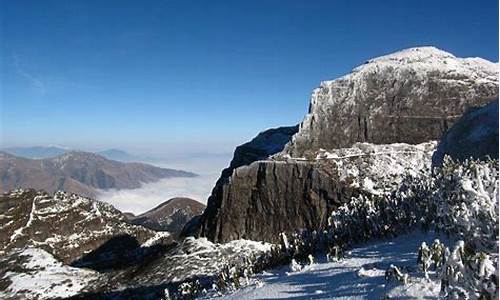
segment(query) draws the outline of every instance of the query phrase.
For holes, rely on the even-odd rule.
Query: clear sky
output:
[[[94,149],[111,147],[161,152],[186,147],[197,152],[227,152],[265,128],[299,123],[306,112],[311,92],[321,81],[338,77],[370,58],[412,46],[432,45],[460,56],[478,56],[498,62],[498,0],[470,1],[413,1],[405,0],[369,1],[254,0],[206,1],[110,1],[14,1],[0,0],[1,34],[1,146],[60,144],[77,148]]]

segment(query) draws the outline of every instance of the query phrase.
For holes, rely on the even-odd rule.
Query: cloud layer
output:
[[[126,190],[113,190],[101,191],[98,196],[99,200],[109,203],[123,212],[131,212],[135,214],[139,214],[151,209],[167,200],[176,197],[186,197],[194,199],[202,203],[206,204],[207,199],[219,176],[222,169],[229,164],[230,156],[214,158],[199,157],[183,160],[178,160],[174,163],[164,164],[155,164],[161,167],[175,168],[196,172],[200,176],[189,178],[169,178],[161,180],[157,182],[144,184],[141,188]]]
[[[130,212],[137,214],[144,212],[156,206],[169,199],[176,197],[186,197],[194,199],[200,202],[205,203],[218,176],[209,176],[205,175],[192,178],[174,178],[164,179],[154,183],[144,184],[141,188],[128,190],[115,190],[103,191],[98,195],[98,199],[109,203],[124,212]]]

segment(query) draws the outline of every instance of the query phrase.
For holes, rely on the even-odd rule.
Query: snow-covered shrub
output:
[[[433,229],[465,241],[464,246],[456,248],[451,253],[437,240],[429,247],[423,244],[419,251],[419,265],[427,278],[430,267],[435,269],[442,281],[444,289],[449,297],[468,297],[474,299],[498,299],[498,232],[499,228],[498,205],[499,180],[498,160],[457,162],[446,157],[441,168],[433,170],[433,174],[424,172],[407,177],[391,196],[372,196],[362,195],[339,207],[331,214],[325,234],[327,242],[327,253],[334,247],[345,247],[368,239],[396,235],[412,229],[418,226],[425,230]]]
[[[385,273],[385,280],[389,282],[396,281],[406,285],[408,282],[409,278],[408,274],[404,272],[399,268],[396,266],[391,264]]]
[[[327,261],[332,262],[338,262],[343,256],[342,250],[340,246],[336,245],[332,245],[334,246],[330,246],[328,250],[326,255]]]
[[[498,161],[491,160],[484,162],[471,160],[463,163],[454,162],[446,156],[442,169],[437,170],[434,184],[436,189],[430,200],[431,204],[436,207],[435,220],[438,229],[463,239],[472,247],[479,250],[484,249],[498,251],[498,233],[499,227],[498,220],[498,181],[499,177],[498,170]]]
[[[429,275],[428,271],[433,267],[436,272],[440,270],[446,258],[446,248],[437,238],[429,248],[426,243],[422,242],[418,252],[417,264],[419,268],[424,274],[425,278],[429,279]]]
[[[441,281],[442,291],[450,299],[498,299],[498,232],[499,228],[498,205],[498,161],[489,160],[484,162],[471,160],[461,163],[445,158],[442,168],[434,170],[434,175],[431,182],[432,188],[428,197],[422,199],[428,208],[425,224],[432,223],[435,229],[446,233],[460,240],[451,252],[443,247],[433,245],[429,251],[434,264],[439,268],[438,263],[443,265],[438,277]],[[425,260],[421,258],[420,263],[425,265]]]
[[[292,259],[290,264],[289,266],[290,272],[297,272],[301,270],[302,270],[302,265],[298,263],[295,259]]]
[[[438,277],[441,281],[441,289],[444,295],[449,299],[498,299],[498,257],[496,253],[492,254],[488,254],[484,252],[475,252],[472,248],[468,248],[464,241],[459,240],[452,251],[447,251],[444,264],[441,272]]]

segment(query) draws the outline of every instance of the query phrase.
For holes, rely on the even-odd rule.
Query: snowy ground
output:
[[[325,257],[317,257],[318,262],[297,272],[290,272],[290,267],[284,267],[257,275],[248,286],[235,292],[221,296],[218,298],[239,300],[250,299],[380,299],[386,295],[391,299],[437,299],[440,291],[439,283],[434,281],[427,282],[416,268],[417,250],[423,240],[430,244],[436,237],[443,241],[446,238],[437,236],[433,233],[425,234],[418,232],[402,236],[390,240],[372,242],[354,249],[346,254],[346,258],[336,263],[327,263]],[[385,270],[391,265],[411,267],[412,271],[409,284],[405,286],[395,283],[387,284],[384,278]],[[213,299],[213,294],[208,297]]]
[[[0,290],[0,299],[51,299],[61,297],[68,297],[78,294],[82,289],[93,281],[99,280],[99,273],[90,270],[79,268],[74,268],[63,264],[55,259],[50,253],[38,248],[26,248],[10,256],[0,260],[0,268],[10,270],[1,275],[0,282],[4,285],[9,285],[4,290]]]

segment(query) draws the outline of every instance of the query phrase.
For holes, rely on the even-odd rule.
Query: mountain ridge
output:
[[[142,163],[127,163],[110,160],[93,153],[78,151],[69,151],[53,158],[39,159],[30,159],[15,156],[4,152],[0,152],[0,163],[1,191],[6,191],[18,188],[30,188],[43,189],[50,193],[60,190],[64,190],[77,193],[86,196],[95,197],[99,189],[123,189],[138,188],[144,183],[153,182],[163,178],[176,177],[192,177],[197,175],[193,173],[179,170],[161,168]]]

